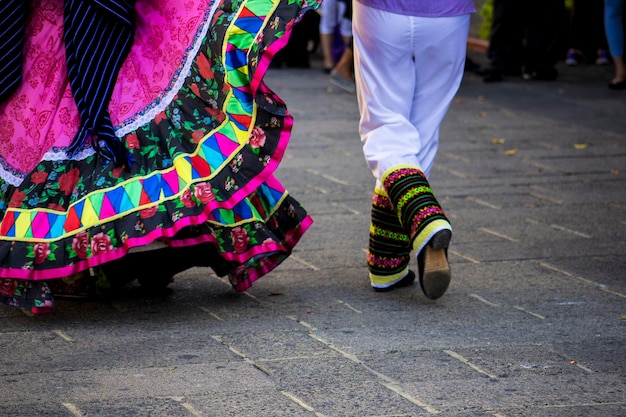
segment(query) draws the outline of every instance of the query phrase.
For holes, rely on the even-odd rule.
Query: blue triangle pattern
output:
[[[161,188],[164,197],[168,197],[173,195],[174,194],[173,191],[167,182],[160,176],[160,180]]]
[[[120,212],[124,212],[133,209],[135,206],[131,201],[126,192],[123,192],[119,205],[120,205]]]
[[[243,124],[238,122],[232,115],[232,113],[227,113],[227,116],[230,122],[234,124],[238,130],[247,130],[247,126],[246,126]]]
[[[84,208],[85,200],[83,200],[85,199],[81,200],[76,204],[74,205],[74,209],[79,220],[80,218],[82,224],[82,216]]]
[[[217,139],[214,134],[205,140],[202,145],[203,146],[203,150],[206,152],[207,148],[212,150],[214,151],[221,152]]]
[[[251,16],[249,17],[242,17],[238,18],[236,22],[236,26],[250,33],[256,33],[260,30],[263,23],[263,20],[257,17]]]
[[[244,110],[248,113],[252,113],[253,111],[253,102],[251,94],[235,88],[232,89],[233,94],[238,100],[242,106]]]
[[[241,50],[237,49],[236,50],[228,51],[225,55],[225,64],[227,69],[231,70],[239,68],[243,66],[247,65],[247,53]]]
[[[120,213],[121,212],[120,208],[122,199],[125,194],[124,188],[120,187],[118,188],[114,188],[108,191],[107,192],[107,197],[108,197],[111,204],[116,213]]]
[[[221,215],[220,214],[220,210],[217,209],[212,211],[212,214],[216,222],[220,223],[224,223],[224,221]]]
[[[263,195],[264,198],[273,206],[277,204],[282,197],[284,193],[277,190],[270,188],[265,182],[258,188],[258,192]]]
[[[159,200],[160,192],[161,189],[160,186],[159,176],[153,175],[144,180],[143,187],[150,200],[154,202]]]
[[[244,200],[237,204],[233,209],[236,215],[242,217],[240,218],[248,219],[252,217],[252,211],[249,206],[248,201],[244,199]]]
[[[46,238],[50,238],[54,236],[60,236],[64,234],[64,230],[63,228],[65,220],[65,216],[58,215],[54,214],[48,214],[48,219],[50,226],[48,234],[47,233]]]
[[[191,177],[192,179],[196,179],[201,177],[197,170],[192,166],[191,167]]]
[[[214,149],[210,147],[204,148],[204,158],[209,164],[212,168],[217,167],[223,164],[226,158],[221,151]]]

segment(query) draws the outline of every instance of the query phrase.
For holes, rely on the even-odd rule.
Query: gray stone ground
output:
[[[15,417],[51,416],[89,416],[388,417],[437,415],[463,417],[626,416],[626,92],[611,92],[605,87],[613,69],[596,67],[560,68],[563,74],[557,82],[525,82],[518,78],[489,86],[469,72],[441,129],[441,149],[430,181],[456,229],[450,255],[454,281],[445,296],[436,302],[425,299],[417,285],[389,293],[374,293],[369,286],[365,261],[372,178],[362,158],[357,128],[358,113],[355,96],[332,89],[319,67],[307,70],[285,69],[271,71],[267,81],[286,100],[296,120],[291,144],[277,175],[310,212],[315,222],[290,259],[244,294],[238,294],[204,268],[194,268],[179,275],[169,296],[146,297],[131,288],[111,302],[59,302],[57,314],[36,318],[18,310],[0,308],[0,415]]]

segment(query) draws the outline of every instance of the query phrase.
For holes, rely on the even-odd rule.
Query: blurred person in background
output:
[[[493,0],[493,18],[487,54],[489,61],[489,66],[477,69],[477,73],[482,76],[485,82],[496,82],[503,81],[506,76],[520,76],[528,80],[540,80],[549,81],[557,79],[558,73],[555,67],[560,53],[558,46],[562,19],[564,15],[564,0]]]
[[[605,10],[605,30],[610,52],[613,59],[615,70],[614,77],[607,86],[611,89],[618,90],[626,89],[626,66],[624,60],[624,0],[604,0]]]
[[[321,6],[320,33],[320,42],[322,51],[324,71],[329,74],[331,83],[350,93],[355,93],[355,88],[353,74],[353,48],[352,19],[352,0],[324,0]],[[335,54],[337,49],[339,49],[339,54]],[[336,34],[340,34],[338,40]]]
[[[565,63],[569,66],[575,66],[582,63],[594,62],[599,65],[608,65],[610,60],[605,33],[604,22],[604,8],[603,3],[596,0],[574,0],[570,16],[569,48],[566,55]]]

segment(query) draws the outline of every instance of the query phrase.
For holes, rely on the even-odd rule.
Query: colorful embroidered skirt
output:
[[[101,266],[117,262],[131,252],[157,242],[171,248],[191,248],[198,257],[198,265],[210,265],[220,276],[227,275],[236,290],[243,291],[286,258],[311,223],[311,219],[273,175],[289,141],[292,119],[283,103],[262,81],[273,55],[286,43],[291,28],[306,9],[318,7],[318,0],[188,0],[180,3],[163,0],[138,0],[136,4],[137,27],[132,49],[120,72],[108,107],[116,134],[136,160],[131,167],[115,167],[99,156],[89,142],[73,155],[66,152],[81,123],[68,81],[63,40],[63,0],[32,0],[25,38],[23,82],[15,93],[0,108],[0,303],[24,308],[52,306],[54,281]]]

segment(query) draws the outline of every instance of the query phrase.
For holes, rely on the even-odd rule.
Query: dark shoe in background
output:
[[[502,72],[498,70],[492,70],[485,72],[483,75],[483,81],[487,83],[498,82],[500,82],[504,80],[504,76]]]
[[[611,82],[608,84],[608,88],[612,90],[622,90],[626,89],[626,81],[623,81],[619,82]]]
[[[513,67],[501,69],[488,66],[486,67],[481,67],[477,68],[474,72],[478,75],[483,77],[483,82],[498,82],[503,81],[505,77],[518,77],[522,75],[521,68]]]

